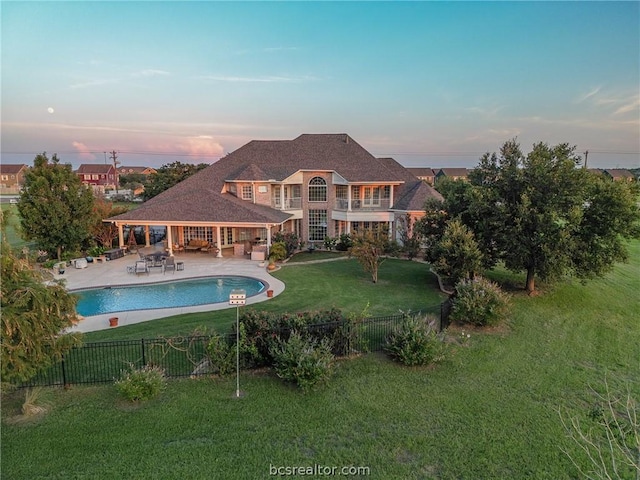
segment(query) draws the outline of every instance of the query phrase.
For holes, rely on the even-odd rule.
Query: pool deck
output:
[[[55,275],[55,279],[65,279],[67,290],[74,290],[92,288],[147,284],[202,277],[221,276],[245,276],[255,278],[266,284],[267,288],[260,294],[247,298],[246,304],[250,305],[268,300],[266,290],[273,290],[274,297],[281,293],[285,287],[284,283],[272,277],[264,266],[260,267],[260,262],[242,258],[230,257],[216,258],[213,254],[199,253],[182,253],[175,256],[176,262],[183,262],[185,270],[168,271],[163,274],[161,268],[151,268],[149,274],[127,273],[127,267],[135,264],[138,255],[129,255],[110,261],[89,263],[87,268],[77,269],[72,266],[67,267],[63,275]],[[88,332],[111,328],[108,319],[115,316],[119,318],[118,325],[123,326],[185,313],[201,312],[231,308],[227,302],[221,303],[187,307],[130,311],[85,317],[68,331],[75,332]],[[154,248],[140,249],[144,253],[152,253]]]

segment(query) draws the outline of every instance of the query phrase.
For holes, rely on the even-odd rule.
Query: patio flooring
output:
[[[242,258],[230,257],[216,258],[213,254],[199,253],[182,253],[175,256],[175,262],[183,262],[185,270],[168,271],[163,274],[161,268],[151,268],[149,274],[127,273],[127,267],[135,264],[138,255],[129,255],[110,261],[89,263],[87,268],[77,269],[72,266],[67,267],[63,275],[55,275],[55,279],[64,279],[68,290],[155,283],[202,277],[235,275],[255,278],[263,282],[267,288],[260,294],[247,298],[246,304],[250,305],[268,300],[266,289],[273,290],[274,298],[285,289],[284,283],[271,276],[264,266],[260,267],[260,262]],[[69,331],[74,332],[86,332],[109,329],[109,317],[119,317],[119,326],[123,326],[179,314],[217,310],[231,308],[227,302],[187,307],[129,311],[85,317]],[[141,253],[152,253],[154,248],[140,249]]]

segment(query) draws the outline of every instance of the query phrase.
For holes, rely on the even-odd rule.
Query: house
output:
[[[139,174],[147,176],[148,175],[157,173],[157,170],[151,167],[139,166],[119,166],[117,170],[119,175],[124,175]]]
[[[24,182],[24,177],[29,167],[27,164],[0,164],[0,193],[5,194],[19,194]]]
[[[117,184],[118,174],[115,168],[112,164],[81,164],[75,173],[79,176],[83,184],[89,185],[93,188],[94,192],[104,193],[106,189],[115,188]]]
[[[435,182],[443,178],[449,178],[453,180],[467,180],[469,171],[467,168],[442,168],[437,171],[435,178]]]
[[[292,140],[268,141],[253,140],[204,169],[146,202],[138,208],[107,220],[118,226],[120,247],[127,245],[123,234],[125,225],[144,226],[147,233],[152,226],[167,227],[167,246],[170,252],[178,245],[187,245],[192,240],[204,240],[219,247],[217,251],[219,256],[238,253],[241,249],[255,243],[270,245],[272,235],[277,232],[294,232],[306,243],[323,242],[326,236],[334,237],[359,230],[386,226],[395,238],[398,218],[409,214],[415,218],[424,215],[424,202],[431,197],[442,200],[442,196],[430,186],[418,179],[392,158],[376,158],[346,134],[304,134]]]
[[[433,186],[435,181],[435,173],[432,168],[420,167],[413,167],[411,168],[407,168],[407,170],[418,178]]]
[[[623,181],[632,182],[636,180],[635,175],[628,170],[624,169],[605,169],[603,172],[604,175],[614,181]]]

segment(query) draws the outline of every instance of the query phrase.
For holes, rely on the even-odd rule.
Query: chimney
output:
[[[345,135],[345,143],[348,144],[349,144],[349,137],[346,133]]]

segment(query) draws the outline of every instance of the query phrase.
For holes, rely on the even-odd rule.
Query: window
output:
[[[192,239],[206,240],[211,243],[215,242],[213,235],[213,227],[206,227],[184,226],[184,233],[185,243]]]
[[[252,200],[253,197],[252,192],[252,185],[243,185],[242,188],[242,199],[245,200]]]
[[[309,241],[323,241],[327,235],[327,210],[309,210]]]
[[[281,207],[281,187],[278,185],[273,187],[272,191],[273,195],[273,201],[274,205],[277,209]]]
[[[327,202],[327,186],[326,182],[323,178],[319,177],[315,177],[310,180],[309,185],[309,202]]]

